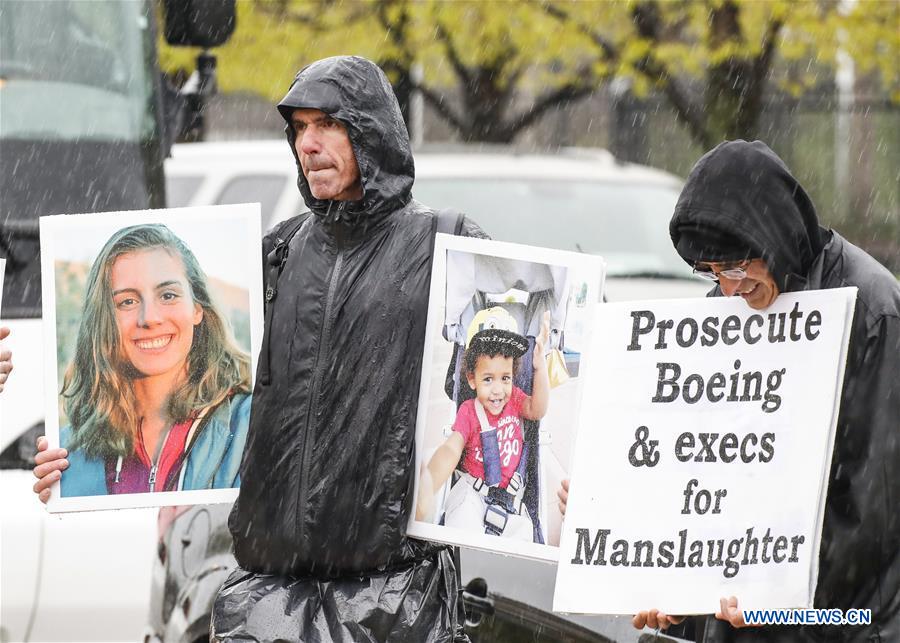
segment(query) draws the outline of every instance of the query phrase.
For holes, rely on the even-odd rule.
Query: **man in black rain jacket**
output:
[[[733,141],[718,145],[695,165],[680,196],[669,229],[679,254],[695,268],[717,274],[719,283],[710,295],[741,295],[752,308],[766,308],[779,293],[856,286],[858,294],[853,321],[825,509],[818,580],[813,604],[819,608],[870,608],[873,622],[867,626],[744,627],[737,600],[725,601],[717,616],[697,625],[697,641],[900,641],[900,288],[896,279],[877,261],[833,231],[820,228],[812,202],[781,160],[762,142]]]
[[[411,198],[415,167],[398,104],[382,71],[371,62],[355,56],[320,60],[303,69],[278,107],[287,124],[287,137],[298,163],[298,187],[312,213],[290,237],[291,220],[264,240],[265,274],[284,259],[266,314],[268,326],[260,358],[247,445],[241,470],[241,490],[229,521],[239,568],[226,580],[213,609],[215,639],[333,641],[450,641],[463,636],[455,567],[448,549],[405,537],[413,497],[414,437],[436,214]],[[475,224],[463,221],[462,235],[483,236]]]

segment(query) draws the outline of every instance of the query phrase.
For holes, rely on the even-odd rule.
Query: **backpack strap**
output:
[[[284,268],[289,252],[290,242],[303,225],[310,217],[311,212],[304,212],[281,223],[267,236],[265,241],[272,240],[273,244],[269,250],[265,248],[269,244],[264,243],[265,258],[264,265],[265,274],[264,311],[264,325],[262,345],[259,364],[259,378],[262,384],[266,385],[270,384],[270,336],[273,311],[273,303],[277,296],[277,281]]]
[[[460,237],[463,227],[465,218],[462,213],[451,209],[441,209],[435,211],[433,218],[432,251],[433,257],[435,233],[451,234]],[[465,601],[468,594],[466,588],[462,586],[460,550],[458,546],[452,548],[457,584],[457,612],[463,625],[466,621],[465,608]],[[450,369],[455,368],[456,350],[451,361]],[[468,640],[463,633],[458,640]],[[452,377],[452,372],[448,368],[448,377]],[[459,631],[463,631],[461,626]],[[457,640],[456,635],[453,640]]]
[[[270,303],[277,297],[277,281],[282,271],[288,255],[290,241],[310,216],[309,211],[280,223],[271,234],[274,241],[273,247],[267,252],[265,264],[266,276],[265,305],[268,310]]]
[[[461,234],[465,217],[462,213],[451,209],[442,209],[435,211],[433,227],[435,233],[451,234],[457,236]]]

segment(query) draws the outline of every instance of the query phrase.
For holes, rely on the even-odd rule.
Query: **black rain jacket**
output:
[[[385,76],[373,63],[358,57],[336,57],[313,63],[299,73],[279,108],[288,123],[294,108],[316,108],[345,124],[360,170],[364,196],[359,202],[324,201],[314,198],[298,164],[298,187],[312,213],[293,236],[271,308],[269,334],[262,350],[268,358],[269,382],[258,372],[246,449],[241,470],[241,490],[229,520],[239,567],[220,592],[215,620],[216,637],[275,636],[278,621],[290,620],[302,640],[451,640],[456,622],[457,587],[454,566],[446,548],[405,536],[413,498],[414,438],[434,239],[434,212],[412,199],[414,167],[408,136],[398,105]],[[462,235],[484,236],[475,224],[464,219]],[[264,242],[264,258],[275,243],[271,234]],[[294,132],[288,125],[286,138],[294,151]],[[255,630],[250,621],[270,624]]]
[[[683,236],[704,225],[732,236],[763,257],[782,292],[855,286],[859,289],[852,326],[824,518],[818,581],[813,605],[819,608],[871,608],[873,621],[870,626],[773,627],[736,629],[711,617],[699,628],[697,641],[900,641],[900,284],[879,262],[834,232],[820,228],[811,200],[783,163],[763,142],[734,141],[721,144],[698,161],[688,178],[671,222],[670,233],[677,248]],[[716,255],[714,249],[691,247],[683,256],[689,263]],[[721,297],[718,286],[709,294]]]

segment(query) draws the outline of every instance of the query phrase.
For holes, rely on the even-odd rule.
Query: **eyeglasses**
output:
[[[753,259],[746,259],[731,265],[725,264],[715,264],[695,263],[693,269],[694,274],[708,280],[717,281],[723,277],[730,280],[741,280],[747,277],[746,269],[750,264]],[[725,265],[726,267],[720,270],[716,270],[712,265]]]

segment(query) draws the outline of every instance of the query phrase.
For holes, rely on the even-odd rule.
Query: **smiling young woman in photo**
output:
[[[86,295],[73,359],[66,372],[60,395],[70,424],[60,430],[60,446],[68,451],[61,487],[62,496],[76,496],[232,487],[239,483],[238,470],[246,436],[250,409],[250,357],[237,346],[227,321],[213,303],[205,275],[191,250],[163,224],[124,227],[109,239],[92,266],[87,282]]]

